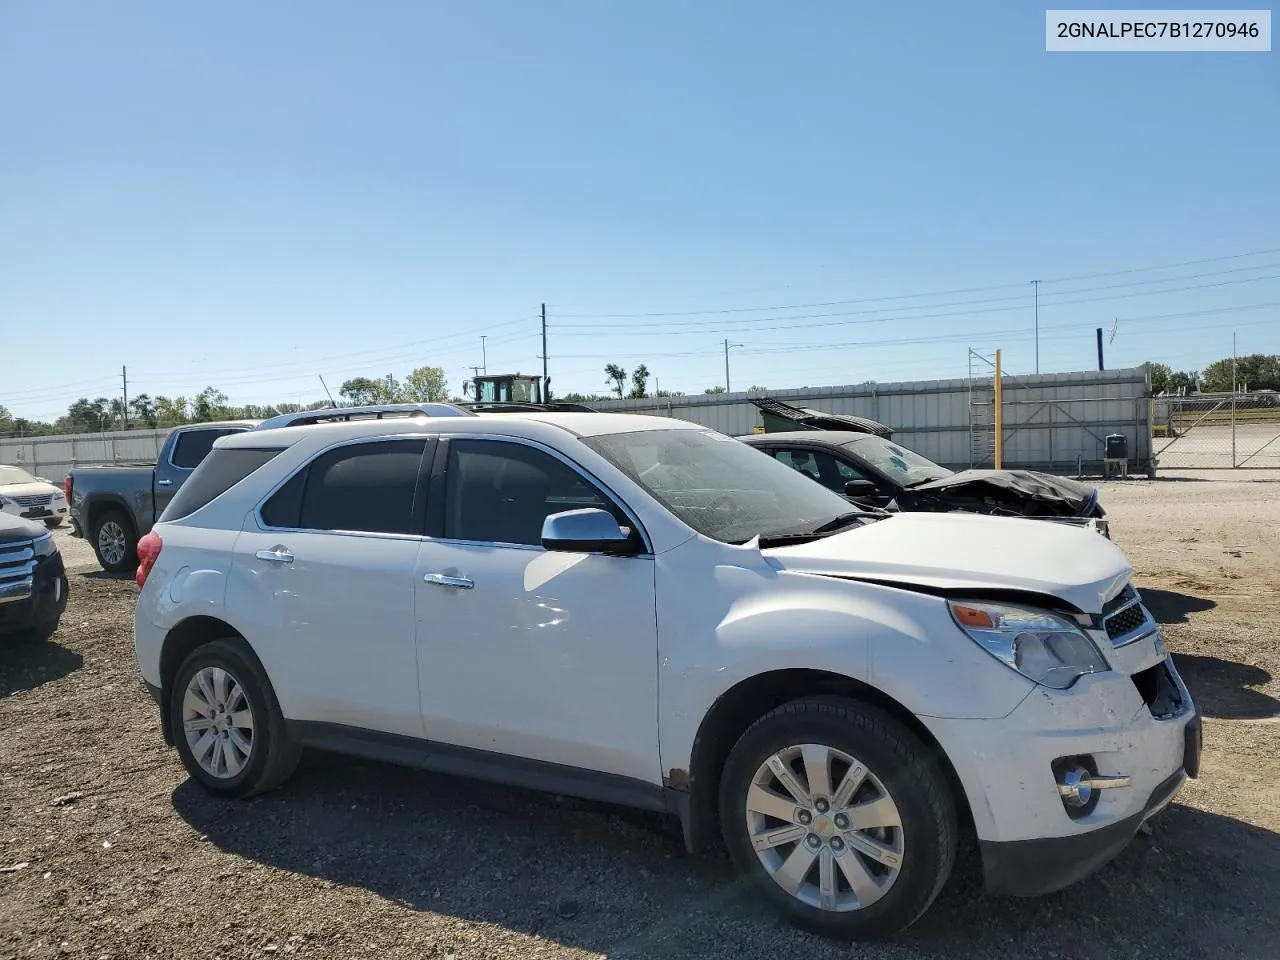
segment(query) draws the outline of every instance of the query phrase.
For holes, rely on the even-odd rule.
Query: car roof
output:
[[[334,442],[395,434],[432,433],[491,434],[497,436],[517,436],[529,439],[562,440],[566,434],[584,437],[669,429],[705,430],[709,428],[688,421],[662,416],[585,412],[538,412],[487,414],[465,417],[400,417],[388,419],[369,419],[305,425],[239,433],[218,439],[215,446],[238,448],[288,447],[306,438],[322,436]]]
[[[787,442],[802,441],[826,443],[836,445],[842,445],[851,441],[860,440],[877,436],[873,434],[855,431],[816,430],[799,430],[747,435],[737,438],[746,442],[760,443],[782,441]]]

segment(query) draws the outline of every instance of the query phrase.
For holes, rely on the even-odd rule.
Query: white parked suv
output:
[[[1200,723],[1117,546],[1091,532],[1030,520],[962,514],[880,514],[852,511],[847,500],[728,436],[671,418],[589,413],[534,413],[436,419],[358,421],[254,431],[220,439],[139,546],[136,652],[142,675],[159,704],[163,732],[195,779],[214,793],[244,797],[279,785],[308,746],[671,813],[679,817],[691,852],[719,837],[764,898],[805,926],[834,936],[875,937],[898,931],[923,914],[948,878],[961,834],[975,835],[989,890],[1028,896],[1081,880],[1117,853],[1199,768]]]

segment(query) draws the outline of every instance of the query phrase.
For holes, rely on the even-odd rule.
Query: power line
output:
[[[1023,283],[1008,283],[995,285],[938,291],[910,293],[888,296],[781,305],[724,308],[704,310],[615,313],[596,312],[592,313],[559,313],[561,317],[572,318],[616,319],[636,319],[656,317],[670,317],[818,308],[824,307],[965,294],[1023,287]],[[1178,268],[1216,262],[1221,262],[1280,253],[1280,247],[1169,264],[1055,278],[1041,281],[1048,284]]]

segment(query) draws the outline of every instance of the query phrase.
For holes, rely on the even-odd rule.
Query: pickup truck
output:
[[[253,429],[257,424],[256,419],[193,424],[174,428],[167,436],[154,464],[95,466],[72,469],[64,481],[65,495],[69,505],[74,536],[88,538],[102,568],[111,573],[130,573],[138,566],[137,545],[140,538],[146,535],[185,480],[205,458],[218,438]]]

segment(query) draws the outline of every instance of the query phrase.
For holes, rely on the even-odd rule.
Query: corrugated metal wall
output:
[[[1004,466],[1069,471],[1082,464],[1096,469],[1101,459],[1106,435],[1119,432],[1128,438],[1129,458],[1137,468],[1150,458],[1150,403],[1147,397],[1147,374],[1144,368],[1006,377],[1004,383]],[[991,382],[957,379],[773,390],[767,395],[801,407],[871,418],[894,428],[896,439],[937,462],[957,469],[970,466],[972,449],[971,402],[987,402],[986,419],[990,420]],[[59,483],[72,465],[154,462],[167,431],[137,431],[0,441],[0,463],[16,464]],[[602,410],[671,416],[696,422],[731,435],[749,434],[763,420],[745,392],[657,399],[611,401],[594,404]]]
[[[102,433],[0,440],[0,463],[19,466],[31,473],[59,484],[72,466],[104,465],[138,463],[154,463],[168,430],[137,430]]]
[[[1096,469],[1102,458],[1106,435],[1117,433],[1127,436],[1129,457],[1135,466],[1145,464],[1150,455],[1149,406],[1146,368],[1004,377],[1004,466],[1075,471],[1078,462]],[[991,381],[947,380],[864,384],[768,391],[767,395],[794,405],[831,413],[852,414],[885,423],[895,430],[895,439],[936,461],[952,468],[971,465],[971,402],[991,404]],[[733,393],[656,399],[610,401],[593,404],[602,410],[666,415],[693,421],[732,435],[746,435],[763,422],[759,410],[747,401],[760,394]]]

